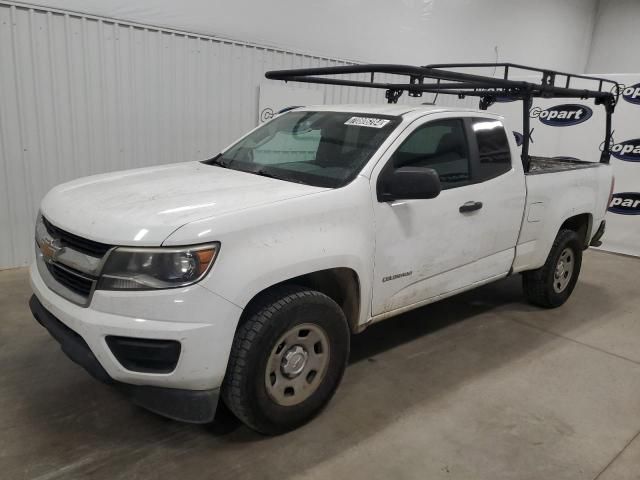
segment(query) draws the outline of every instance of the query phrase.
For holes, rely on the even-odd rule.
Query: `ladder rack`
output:
[[[389,103],[396,103],[404,91],[411,97],[420,97],[424,93],[456,95],[460,98],[471,96],[480,97],[479,108],[485,110],[498,100],[518,100],[523,102],[523,131],[522,160],[525,171],[529,170],[530,117],[529,113],[534,98],[593,99],[596,105],[603,105],[606,113],[605,140],[600,162],[608,164],[610,157],[611,131],[611,118],[618,100],[620,87],[616,81],[591,76],[574,74],[509,63],[452,63],[421,66],[393,64],[368,64],[269,71],[265,75],[268,79],[320,84],[381,89],[385,90],[385,97]],[[515,80],[513,76],[540,75],[538,81]],[[397,81],[379,80],[382,75],[392,75],[398,77]],[[480,75],[474,71],[492,69],[491,75]],[[577,88],[576,79],[591,88]]]

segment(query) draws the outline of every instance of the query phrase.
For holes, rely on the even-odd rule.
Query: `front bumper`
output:
[[[166,416],[185,421],[202,423],[210,420],[215,410],[219,388],[223,380],[235,330],[241,313],[240,308],[201,286],[195,285],[179,289],[144,292],[128,292],[96,291],[87,307],[77,305],[61,297],[45,284],[35,263],[30,270],[31,284],[35,295],[30,303],[34,315],[60,344],[67,355],[101,381],[115,384],[128,391],[139,405]],[[130,370],[121,363],[108,345],[108,337],[180,342],[180,353],[175,367],[171,372],[159,373]]]
[[[194,423],[208,423],[214,418],[219,396],[219,388],[199,391],[126,384],[114,381],[100,364],[82,337],[66,326],[45,309],[34,294],[29,301],[30,310],[36,319],[60,344],[63,351],[70,359],[84,368],[95,378],[105,383],[116,385],[131,396],[134,402],[142,407],[164,416],[177,420]]]

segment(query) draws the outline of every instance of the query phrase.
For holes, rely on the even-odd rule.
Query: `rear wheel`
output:
[[[234,340],[222,392],[225,403],[236,416],[251,428],[265,434],[277,434],[296,428],[313,418],[332,397],[341,379],[348,360],[350,333],[344,313],[336,303],[324,294],[301,287],[284,285],[276,287],[257,298],[246,312],[246,319],[239,327]]]
[[[526,297],[530,303],[547,308],[557,307],[565,303],[571,294],[577,282],[581,267],[582,255],[582,243],[574,230],[563,229],[558,233],[545,264],[541,268],[523,273],[523,287]]]

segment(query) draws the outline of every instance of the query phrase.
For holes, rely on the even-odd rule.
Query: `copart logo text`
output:
[[[621,85],[617,88],[618,92],[622,97],[626,101],[633,104],[640,105],[640,83],[636,83],[635,85],[629,86]]]
[[[550,107],[546,109],[539,107],[533,107],[530,111],[531,118],[538,118],[543,124],[560,127],[575,125],[585,122],[592,116],[593,112],[590,107],[584,105],[574,104],[564,104]]]
[[[616,158],[620,160],[634,162],[640,162],[640,139],[632,139],[613,144],[610,149],[612,155]]]
[[[640,193],[634,192],[622,192],[613,194],[608,210],[610,212],[618,214],[631,215],[640,215]]]

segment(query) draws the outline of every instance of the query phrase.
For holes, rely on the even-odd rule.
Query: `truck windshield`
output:
[[[223,153],[205,163],[294,182],[323,187],[335,188],[343,186],[353,180],[378,148],[400,121],[400,117],[382,115],[318,111],[292,111],[278,117],[251,133]]]

